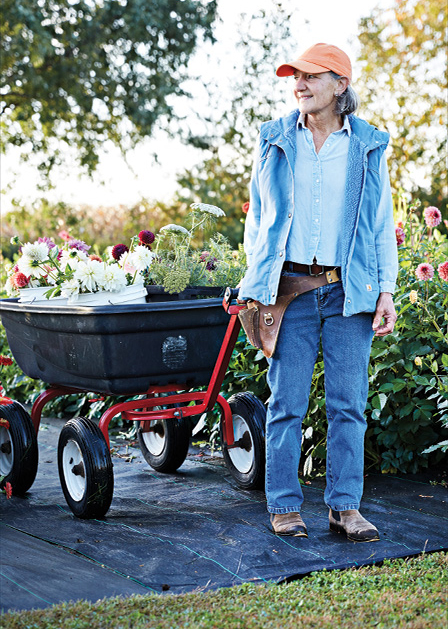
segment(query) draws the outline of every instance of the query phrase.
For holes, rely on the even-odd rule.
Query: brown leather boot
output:
[[[273,531],[277,535],[292,536],[303,537],[308,537],[306,527],[300,514],[296,512],[290,512],[283,514],[271,514],[270,519]]]
[[[356,542],[360,542],[379,541],[379,535],[378,530],[360,514],[358,510],[334,511],[330,508],[329,515],[329,526],[330,530],[340,533],[345,533],[347,538],[351,541]]]

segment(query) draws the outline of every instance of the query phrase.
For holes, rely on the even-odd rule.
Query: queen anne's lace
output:
[[[220,208],[216,206],[208,204],[200,203],[194,203],[189,206],[193,209],[219,217],[225,216],[224,211]]]
[[[163,226],[160,230],[160,232],[167,231],[172,232],[176,232],[184,234],[189,235],[190,233],[187,229],[182,226],[181,226],[174,224],[170,224]]]

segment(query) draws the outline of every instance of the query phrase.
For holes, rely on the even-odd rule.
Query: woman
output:
[[[298,477],[301,443],[301,424],[307,410],[313,370],[321,342],[324,355],[326,407],[328,420],[326,489],[324,499],[329,509],[330,529],[343,533],[352,541],[374,541],[380,538],[377,529],[359,513],[363,487],[363,453],[366,422],[364,415],[368,390],[368,364],[373,334],[383,336],[392,332],[396,318],[392,295],[394,291],[398,265],[390,186],[385,154],[389,136],[354,115],[358,99],[350,85],[352,73],[349,57],[336,46],[320,43],[311,47],[293,62],[281,65],[276,71],[279,77],[290,76],[299,108],[286,117],[262,124],[255,157],[251,187],[250,209],[247,216],[244,241],[249,267],[239,290],[239,301],[256,300],[266,305],[276,303],[281,278],[286,276],[319,278],[318,287],[299,295],[288,307],[283,318],[274,355],[269,360],[268,381],[271,393],[267,417],[266,444],[266,495],[273,531],[279,535],[307,536],[306,526],[300,514],[303,496]]]

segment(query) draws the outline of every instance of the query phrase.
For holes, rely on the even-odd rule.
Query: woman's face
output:
[[[336,93],[340,93],[345,90],[338,86],[339,81],[334,79],[329,72],[313,74],[296,71],[294,75],[294,96],[298,102],[301,113],[311,115],[316,115],[329,114],[334,112],[336,97]]]

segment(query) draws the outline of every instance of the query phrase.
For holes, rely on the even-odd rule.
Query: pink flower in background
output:
[[[243,213],[247,214],[249,210],[250,204],[249,202],[245,202],[242,207],[242,209]]]
[[[98,255],[97,254],[93,254],[89,255],[89,257],[90,260],[95,260],[99,262],[103,262],[102,258]]]
[[[443,281],[448,281],[448,261],[446,261],[438,265],[438,273],[440,277]]]
[[[395,230],[397,245],[398,246],[402,245],[404,243],[405,239],[405,234],[404,230],[400,227],[396,227]]]
[[[71,237],[67,230],[62,230],[62,231],[58,233],[58,235],[62,240],[67,241],[71,240]]]
[[[434,206],[429,206],[423,211],[425,221],[427,226],[431,228],[436,226],[440,224],[442,217],[441,212]]]
[[[3,366],[9,366],[13,364],[13,359],[7,356],[1,355],[0,356],[0,365]]]
[[[5,488],[6,498],[9,499],[12,497],[12,486],[10,482],[6,482],[5,484]]]
[[[432,265],[428,263],[421,263],[417,268],[415,272],[415,274],[419,280],[423,281],[427,281],[432,279],[434,275],[434,269]]]

